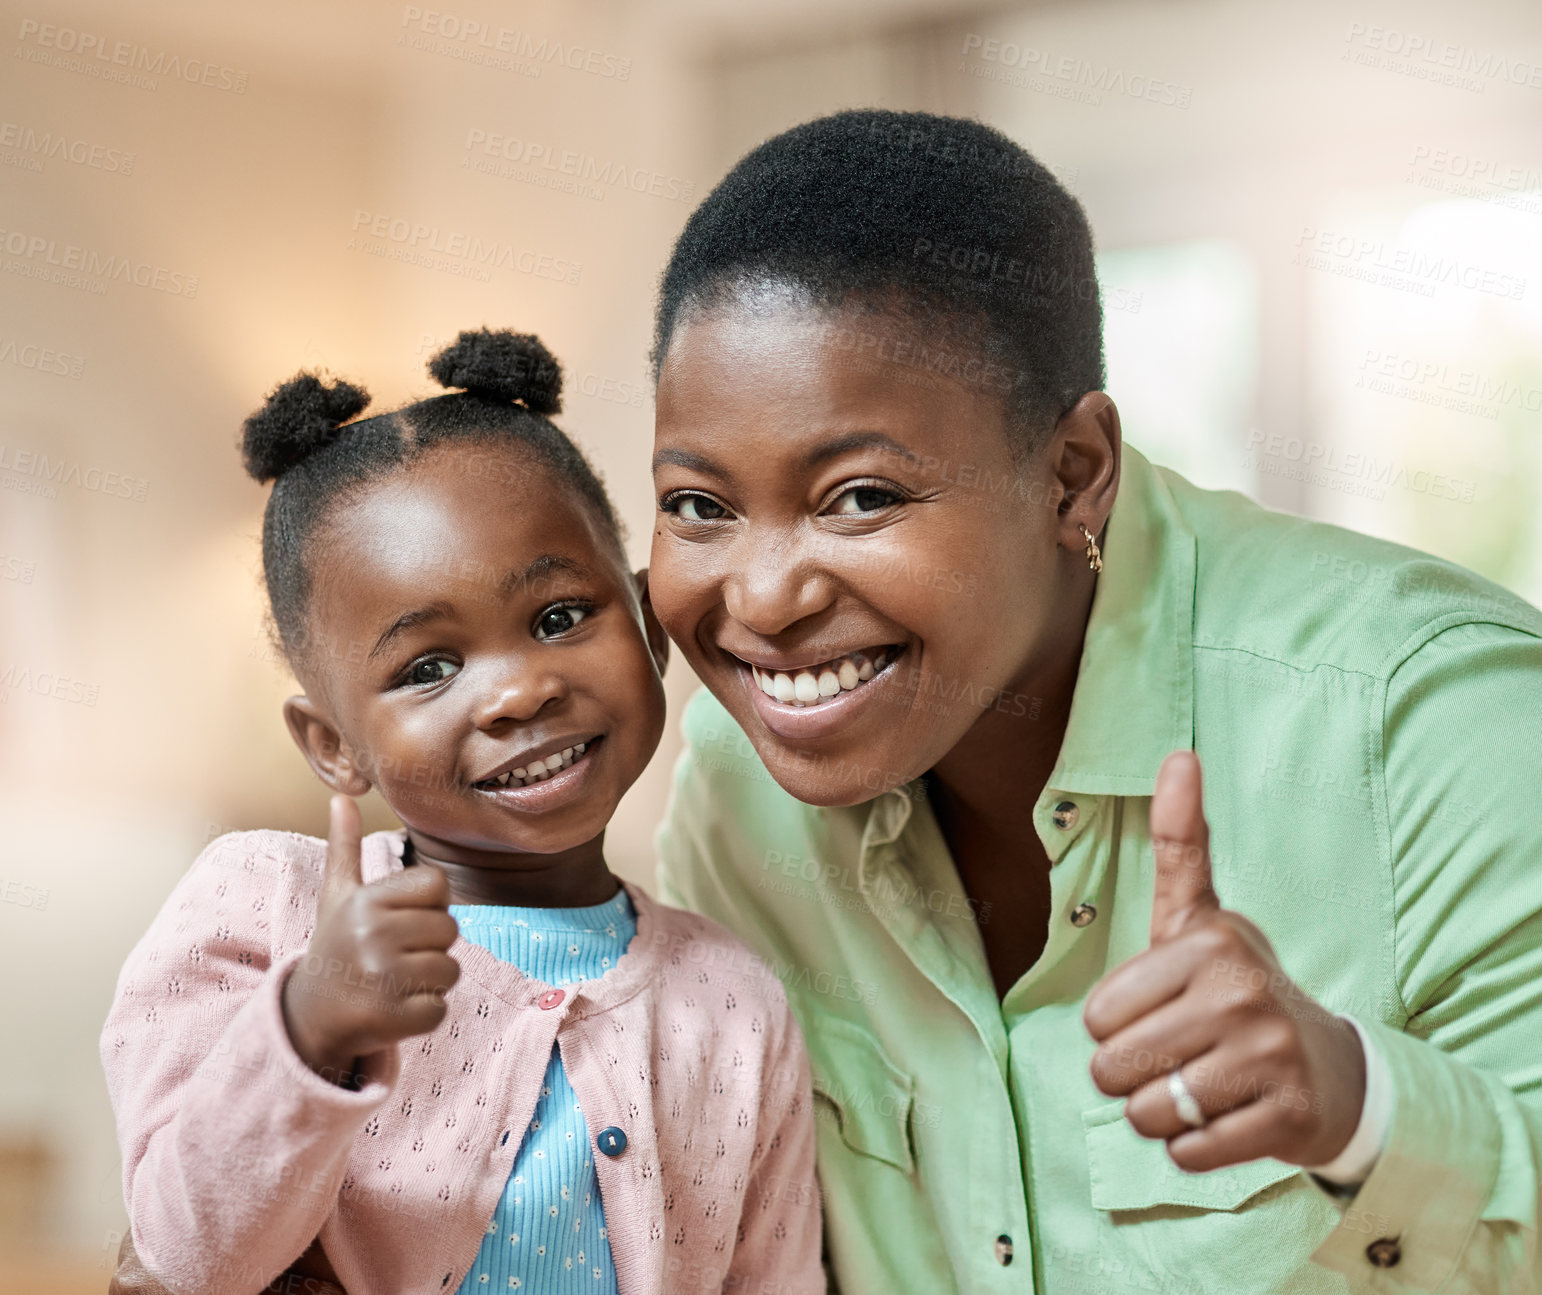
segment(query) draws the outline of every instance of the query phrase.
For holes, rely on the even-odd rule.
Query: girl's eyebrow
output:
[[[407,612],[398,617],[379,637],[369,654],[369,660],[373,660],[397,637],[411,628],[443,618],[453,616],[453,609],[447,602],[439,601],[427,606]]]
[[[835,437],[812,448],[804,454],[801,463],[806,468],[812,468],[830,459],[857,449],[877,449],[898,455],[919,467],[922,459],[907,447],[885,434],[874,431],[859,431]],[[691,451],[668,448],[657,451],[652,460],[653,471],[666,464],[673,464],[724,480],[732,480],[732,475],[705,456]]]
[[[534,558],[523,570],[510,569],[500,580],[498,587],[500,595],[505,596],[558,574],[570,575],[581,580],[591,578],[591,571],[579,561],[565,556],[546,554]],[[442,599],[399,615],[382,633],[371,650],[368,659],[373,660],[394,640],[406,631],[440,619],[454,618],[455,610],[452,604]]]

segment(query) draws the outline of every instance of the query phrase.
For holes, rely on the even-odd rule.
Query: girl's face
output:
[[[373,784],[430,855],[448,861],[518,866],[518,854],[550,855],[596,839],[656,748],[663,726],[662,635],[652,647],[634,583],[599,521],[551,472],[508,450],[452,445],[434,450],[337,507],[313,538],[307,706],[290,712],[291,729],[320,722],[324,731],[295,735],[315,763],[329,724],[336,733],[332,757]]]
[[[1001,377],[963,350],[951,353],[885,315],[780,307],[699,311],[676,329],[659,377],[654,475],[658,506],[649,579],[656,615],[697,672],[744,730],[773,777],[796,798],[819,806],[856,804],[927,772],[977,725],[1031,724],[1044,701],[1033,692],[1049,661],[1075,652],[1082,626],[1064,613],[1082,554],[1064,548],[1070,524],[1058,508],[1066,488],[1049,453],[1018,465],[1009,446]]]

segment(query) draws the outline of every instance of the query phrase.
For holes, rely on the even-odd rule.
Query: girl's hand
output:
[[[1096,1086],[1110,1096],[1128,1095],[1125,1116],[1140,1135],[1167,1140],[1169,1155],[1178,1167],[1198,1172],[1269,1156],[1298,1165],[1327,1164],[1346,1146],[1359,1121],[1365,1090],[1364,1053],[1354,1028],[1310,998],[1282,970],[1267,939],[1245,916],[1223,909],[1213,888],[1200,766],[1193,752],[1174,752],[1161,765],[1149,814],[1157,867],[1149,949],[1106,974],[1087,999],[1083,1019],[1098,1046],[1090,1067]],[[1179,1116],[1167,1075],[1176,1068],[1208,1121],[1193,1130]]]
[[[447,951],[457,935],[457,924],[448,912],[450,889],[442,870],[423,863],[367,886],[362,881],[358,806],[347,796],[332,797],[327,860],[316,924],[307,956],[295,967],[284,986],[282,998],[285,1023],[295,1051],[318,1074],[341,1085],[350,1082],[357,1059],[379,1051],[404,1038],[434,1030],[447,1014],[443,995],[459,979],[460,967]]]

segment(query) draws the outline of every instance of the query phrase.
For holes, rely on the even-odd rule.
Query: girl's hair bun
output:
[[[335,439],[340,426],[357,416],[371,401],[364,388],[338,379],[329,385],[314,373],[302,372],[275,388],[261,409],[247,418],[243,426],[242,455],[247,472],[260,483],[274,480]]]
[[[560,363],[535,335],[485,329],[461,331],[456,340],[433,356],[428,365],[429,374],[442,386],[497,400],[522,402],[533,413],[545,415],[559,412],[563,372]]]

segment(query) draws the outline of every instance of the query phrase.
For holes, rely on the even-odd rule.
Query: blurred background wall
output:
[[[489,323],[539,332],[568,367],[566,426],[606,474],[643,563],[650,526],[650,297],[673,238],[696,203],[742,152],[779,129],[840,106],[919,108],[983,117],[1038,154],[1086,203],[1100,247],[1110,379],[1131,442],[1200,482],[1435,551],[1476,568],[1535,601],[1542,593],[1537,461],[1542,412],[1542,12],[1524,0],[1430,3],[1191,0],[983,5],[934,0],[588,0],[406,5],[278,0],[259,6],[4,0],[0,12],[0,736],[0,1256],[0,1290],[101,1290],[124,1223],[116,1145],[95,1047],[121,961],[202,844],[233,827],[324,828],[325,798],[290,745],[277,708],[294,684],[266,644],[256,544],[264,493],[242,475],[233,443],[241,420],[278,378],[317,364],[364,382],[383,406],[429,389],[422,362],[459,328]],[[610,832],[618,870],[643,881],[677,740],[672,732]],[[455,251],[474,239],[500,248],[493,268]],[[693,683],[676,662],[669,687],[677,711]],[[1345,597],[1376,596],[1367,575],[1345,574]]]

